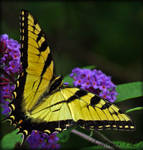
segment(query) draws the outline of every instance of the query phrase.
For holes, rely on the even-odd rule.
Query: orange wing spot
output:
[[[21,124],[23,121],[24,120],[21,120],[17,123]]]

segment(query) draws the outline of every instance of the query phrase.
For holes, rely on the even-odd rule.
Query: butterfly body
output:
[[[131,120],[126,114],[122,113],[118,107],[111,103],[94,94],[84,90],[74,87],[67,86],[63,84],[63,76],[55,76],[54,66],[54,62],[52,57],[52,53],[49,47],[46,36],[42,29],[40,27],[38,23],[34,18],[29,12],[25,10],[21,10],[20,20],[21,30],[21,58],[22,66],[23,70],[17,82],[15,91],[14,92],[14,98],[12,102],[9,106],[11,108],[11,112],[8,118],[12,121],[12,124],[17,126],[15,127],[19,129],[19,133],[23,133],[25,138],[31,134],[32,130],[38,130],[42,132],[49,133],[66,129],[70,126],[76,124],[84,128],[95,130],[107,129],[130,130],[134,130],[134,125]]]

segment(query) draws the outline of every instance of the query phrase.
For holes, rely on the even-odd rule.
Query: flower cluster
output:
[[[116,98],[117,93],[115,88],[116,88],[115,84],[111,81],[111,77],[104,74],[102,71],[94,69],[95,70],[85,69],[84,69],[77,68],[73,69],[71,74],[70,75],[74,80],[73,84],[78,87],[89,91],[98,95],[105,99],[106,99],[111,102],[113,102],[117,99]]]
[[[15,88],[14,83],[17,77],[21,70],[20,57],[20,45],[16,40],[10,39],[9,38],[7,34],[4,34],[0,36],[0,70],[2,73],[0,77],[0,92],[1,90],[0,97],[0,102],[2,109],[2,114],[7,115],[8,115],[10,111],[8,106],[9,102],[12,98],[12,92]]]
[[[49,149],[53,150],[61,148],[59,147],[61,146],[57,143],[59,140],[59,139],[56,135],[56,133],[51,133],[53,134],[48,135],[44,133],[40,133],[39,131],[32,131],[32,133],[27,140],[28,143],[31,149]]]

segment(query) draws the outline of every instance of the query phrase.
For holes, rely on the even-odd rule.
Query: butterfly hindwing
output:
[[[104,100],[97,96],[93,94],[78,88],[66,88],[68,87],[60,89],[58,92],[53,93],[51,96],[45,97],[45,100],[32,111],[30,117],[34,120],[32,121],[37,120],[47,122],[47,123],[52,122],[59,122],[59,128],[60,126],[60,122],[69,121],[72,121],[76,123],[81,125],[83,127],[97,129],[111,128],[120,129],[125,129],[129,130],[134,128],[133,124],[131,120],[126,114],[122,113],[118,107],[113,104],[109,103],[108,101]],[[65,123],[66,126],[66,122]]]

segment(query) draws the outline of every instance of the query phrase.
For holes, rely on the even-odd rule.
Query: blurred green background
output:
[[[77,2],[45,2],[47,1],[39,2],[17,2],[11,1],[7,2],[1,1],[1,19],[0,24],[1,34],[6,33],[11,37],[19,41],[19,14],[21,9],[23,8],[30,11],[34,17],[38,19],[40,25],[47,34],[49,44],[54,54],[54,58],[56,67],[57,74],[61,74],[65,75],[71,73],[71,70],[75,67],[81,67],[89,65],[95,65],[97,69],[101,70],[108,75],[112,76],[112,81],[116,84],[138,81],[142,81],[142,61],[143,39],[143,3],[139,2]],[[107,133],[110,138],[111,134],[114,136],[110,139],[116,140],[120,139],[129,141],[135,143],[142,139],[143,141],[141,130],[142,130],[141,119],[142,121],[142,116],[141,112],[137,112],[134,114],[129,114],[138,125],[139,130],[135,133],[118,133],[110,131]],[[123,108],[132,105],[125,102],[122,104],[120,104]],[[136,104],[141,104],[140,99],[137,99],[137,101],[132,103]]]
[[[7,2],[1,1],[1,19],[0,23],[1,27],[1,33],[8,33],[10,37],[19,40],[19,14],[21,9],[23,8],[28,10],[38,19],[39,23],[47,35],[49,44],[51,48],[54,53],[54,57],[56,66],[56,70],[58,74],[62,74],[64,75],[70,73],[73,68],[78,66],[79,67],[87,65],[95,65],[97,69],[100,69],[107,74],[112,76],[116,84],[121,83],[141,80],[141,52],[143,48],[143,3],[139,2],[39,2]]]

